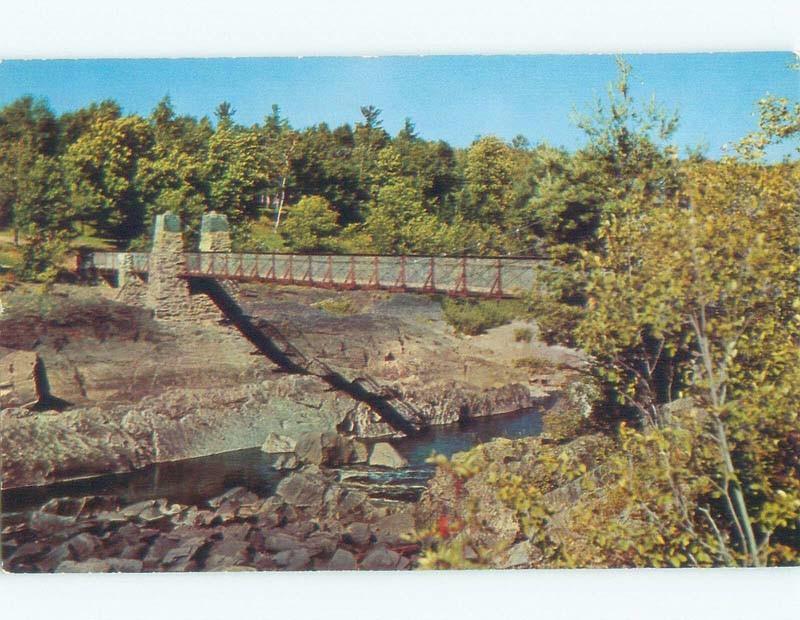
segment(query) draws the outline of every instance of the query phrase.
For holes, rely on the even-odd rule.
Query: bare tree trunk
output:
[[[285,190],[287,177],[283,176],[281,184],[281,189],[278,201],[277,215],[275,223],[274,230],[277,231],[280,224],[282,213],[283,208],[285,200]]]
[[[751,520],[741,485],[736,474],[724,425],[717,413],[724,402],[724,397],[720,397],[720,392],[725,392],[722,385],[726,374],[724,368],[720,369],[718,377],[714,373],[712,357],[708,338],[705,331],[706,322],[705,313],[705,308],[702,304],[699,318],[694,316],[690,317],[698,342],[703,363],[709,385],[708,389],[711,402],[714,409],[713,417],[715,428],[715,439],[722,458],[724,481],[724,490],[726,494],[732,492],[729,509],[750,560],[751,566],[760,566],[761,564]]]
[[[738,522],[743,532],[745,546],[752,566],[760,566],[761,562],[758,553],[758,547],[741,485],[736,476],[723,423],[718,417],[714,416],[716,429],[717,443],[723,459],[723,465],[725,476],[725,490],[731,489],[733,507],[735,511],[734,518],[738,515]]]

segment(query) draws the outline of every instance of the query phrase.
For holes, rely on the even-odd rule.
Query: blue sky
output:
[[[296,128],[324,121],[333,126],[359,120],[359,106],[371,104],[383,109],[384,126],[394,134],[410,116],[423,138],[448,140],[454,146],[466,146],[478,135],[495,134],[507,139],[523,133],[532,143],[543,141],[573,149],[583,144],[582,134],[571,122],[572,109],[585,110],[598,98],[604,96],[607,83],[616,77],[613,55],[535,55],[527,56],[454,56],[355,58],[271,58],[3,61],[0,65],[0,106],[26,94],[45,98],[56,112],[70,111],[102,98],[116,99],[126,111],[147,114],[162,97],[169,93],[177,112],[210,117],[219,101],[229,100],[237,111],[236,119],[245,125],[261,121],[275,102]],[[756,127],[756,100],[768,93],[796,99],[800,96],[800,73],[789,69],[793,53],[630,54],[624,57],[633,65],[634,96],[643,101],[654,95],[666,107],[680,112],[680,127],[673,141],[682,148],[706,144],[708,156],[718,157],[724,144],[738,139]],[[786,146],[772,154],[774,158],[790,151]]]

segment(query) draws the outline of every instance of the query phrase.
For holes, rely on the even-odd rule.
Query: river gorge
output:
[[[7,355],[34,354],[39,366],[39,405],[3,407],[3,554],[6,569],[17,571],[106,571],[250,569],[409,568],[415,565],[418,548],[412,541],[417,524],[415,508],[437,468],[426,460],[433,452],[447,456],[497,438],[535,437],[542,429],[541,413],[563,398],[581,358],[574,351],[514,337],[515,331],[536,329],[532,324],[514,323],[473,338],[458,335],[443,321],[439,301],[420,296],[249,286],[236,291],[250,321],[271,328],[348,379],[368,375],[423,416],[427,429],[407,437],[365,405],[333,389],[315,376],[289,373],[273,364],[231,325],[170,324],[114,300],[113,289],[61,285],[46,293],[24,288],[14,291],[0,327],[0,343]],[[290,437],[333,432],[354,438],[372,452],[378,443],[389,442],[402,460],[398,468],[377,467],[364,463],[303,463],[276,470],[275,457],[259,449],[268,435]],[[536,373],[512,361],[537,358]],[[330,311],[332,298],[347,311]],[[25,391],[19,371],[14,389]]]

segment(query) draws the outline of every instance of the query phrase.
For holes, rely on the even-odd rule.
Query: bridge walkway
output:
[[[524,257],[480,257],[357,255],[207,252],[197,253],[184,253],[184,277],[208,277],[216,279],[298,285],[341,290],[384,290],[398,292],[498,298],[520,297],[532,289],[537,280],[537,273],[547,265],[543,259]],[[89,257],[90,267],[105,273],[117,272],[125,260],[135,272],[143,274],[149,272],[149,253],[122,253],[96,252]]]

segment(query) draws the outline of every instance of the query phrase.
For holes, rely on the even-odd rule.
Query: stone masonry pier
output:
[[[139,253],[114,253],[117,270],[118,300],[129,304],[143,306],[153,310],[156,319],[181,322],[216,321],[221,318],[219,311],[205,294],[192,295],[186,276],[187,269],[182,226],[178,215],[168,212],[156,216],[154,224],[151,251],[143,262]],[[212,212],[203,216],[201,227],[200,251],[229,252],[231,247],[228,223],[225,216]]]

